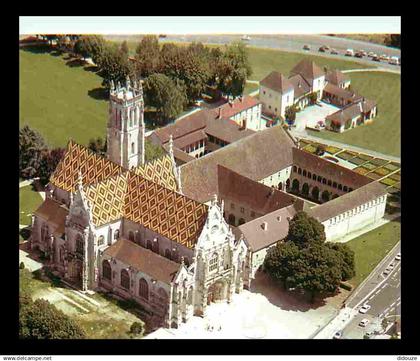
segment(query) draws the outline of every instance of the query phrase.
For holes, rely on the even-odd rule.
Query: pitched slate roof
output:
[[[312,81],[317,78],[325,75],[323,71],[315,64],[315,62],[305,58],[306,59],[303,59],[292,69],[290,73],[293,74],[299,74],[303,76],[308,83],[312,84]]]
[[[294,88],[294,98],[296,99],[300,97],[305,94],[309,93],[311,88],[307,81],[299,74],[296,74],[289,77],[289,80],[292,84]]]
[[[260,81],[260,85],[281,93],[286,93],[294,89],[293,85],[285,76],[280,73],[276,71],[273,71],[269,74],[266,77]]]
[[[82,184],[92,184],[103,180],[123,172],[124,168],[117,164],[93,152],[87,148],[78,144],[71,140],[67,145],[67,149],[64,156],[53,173],[50,178],[50,183],[58,188],[71,192],[75,192],[77,187],[79,172],[82,174]]]
[[[385,186],[375,181],[373,181],[349,193],[344,194],[323,204],[311,208],[307,213],[311,216],[322,222],[345,212],[353,209],[377,198],[386,194],[387,194]]]
[[[104,251],[104,254],[108,256],[116,259],[127,265],[131,266],[137,270],[145,273],[149,275],[154,279],[169,284],[173,281],[180,267],[179,264],[159,255],[128,240],[124,239],[119,239]]]
[[[332,70],[330,70],[326,73],[325,78],[330,84],[333,84],[338,86],[340,84],[346,82],[350,80],[345,74],[340,71],[336,69]]]
[[[199,203],[161,185],[153,182],[131,172],[127,171],[125,173],[98,183],[84,187],[85,194],[92,207],[93,222],[96,226],[100,226],[123,217],[141,225],[189,248],[193,248],[207,216],[207,206]]]
[[[256,132],[249,129],[244,129],[239,126],[236,122],[230,119],[220,118],[216,118],[207,124],[205,129],[205,133],[227,142],[232,143],[238,140],[253,134]]]
[[[215,194],[217,194],[217,165],[220,164],[232,170],[253,180],[260,180],[269,176],[290,165],[293,163],[292,150],[294,143],[280,126],[276,126],[255,133],[217,150],[191,162],[181,165],[181,178],[182,188],[185,195],[201,202],[206,202]]]
[[[299,210],[291,204],[290,206],[274,211],[263,216],[238,226],[238,233],[243,234],[245,241],[251,250],[254,252],[267,247],[286,238],[289,228],[289,223],[288,218],[293,218],[296,213]],[[267,221],[267,228],[265,231],[262,224]]]
[[[229,169],[221,165],[217,165],[218,187],[218,196],[222,199],[228,199],[240,204],[245,204],[258,213],[262,214],[266,214],[278,209],[288,206],[294,203],[296,198],[293,196],[281,191],[252,180]]]
[[[211,109],[217,118],[220,113],[223,118],[230,118],[239,113],[255,106],[262,103],[257,99],[248,95],[244,95],[243,97],[237,98],[232,102],[228,102],[216,108]]]
[[[46,221],[47,221],[53,234],[60,236],[65,232],[65,221],[69,211],[65,206],[54,200],[50,198],[46,198],[44,202],[40,205],[34,213],[35,216],[40,217]]]

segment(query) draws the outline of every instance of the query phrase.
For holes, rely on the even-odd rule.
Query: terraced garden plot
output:
[[[358,155],[358,157],[367,161],[374,159],[375,158],[366,154],[365,154],[362,153]]]
[[[377,168],[377,166],[372,164],[369,162],[364,164],[363,163],[363,167],[371,171]]]
[[[379,182],[381,183],[388,186],[394,186],[397,182],[393,180],[388,177],[383,179]]]
[[[299,145],[303,148],[306,146],[311,144],[311,142],[306,140],[301,139],[300,141],[299,139]]]
[[[359,167],[355,168],[352,170],[360,174],[365,175],[369,172],[369,170],[363,167]]]
[[[393,187],[399,190],[401,189],[401,183],[396,183],[396,185],[395,183]]]
[[[378,158],[376,158],[372,160],[371,159],[370,163],[375,165],[379,167],[380,166],[382,166],[390,162],[387,160],[382,159]]]
[[[401,175],[396,173],[393,174],[388,177],[398,182],[402,181],[401,180]]]
[[[388,163],[390,164],[387,164],[383,167],[385,168],[391,171],[391,172],[394,171],[395,171],[400,168],[400,165],[397,165],[393,163]]]
[[[304,148],[303,149],[308,152],[314,154],[316,151],[316,146],[315,148],[312,144],[310,145],[309,145]]]
[[[351,163],[359,166],[365,163],[366,161],[366,160],[361,158],[358,156],[353,158],[352,158],[348,160]]]
[[[366,176],[372,179],[377,180],[383,177],[373,172],[370,173],[366,174]]]
[[[352,152],[348,151],[343,151],[345,152],[342,152],[336,155],[337,157],[342,159],[344,160],[348,160],[358,155],[357,154],[357,153]]]
[[[378,168],[374,170],[374,173],[379,174],[377,175],[385,176],[389,174],[390,173],[391,173],[390,171],[382,167],[380,168]]]
[[[341,149],[343,148],[340,148],[332,146],[327,146],[325,150],[327,152],[333,155],[343,150]]]

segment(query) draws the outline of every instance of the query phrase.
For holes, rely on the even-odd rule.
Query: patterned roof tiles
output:
[[[64,157],[60,162],[50,178],[50,183],[55,186],[66,191],[75,192],[77,187],[79,172],[80,171],[82,175],[82,184],[93,184],[123,172],[124,170],[121,166],[93,152],[87,148],[78,144],[73,141],[69,141]]]

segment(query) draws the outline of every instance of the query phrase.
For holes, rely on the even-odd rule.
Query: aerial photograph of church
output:
[[[401,259],[400,62],[400,34],[390,34],[374,37],[351,35],[183,35],[159,34],[135,35],[23,33],[19,36],[20,102],[19,137],[19,234],[20,338],[156,339],[233,338],[334,339],[400,339],[401,291],[400,286]],[[48,327],[42,325],[45,319],[32,320],[38,308],[48,309]]]

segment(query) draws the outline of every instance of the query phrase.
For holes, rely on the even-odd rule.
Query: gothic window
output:
[[[297,171],[297,167],[295,166],[293,166],[293,171],[296,172]]]
[[[298,168],[298,174],[300,175],[302,173],[302,169],[300,168]]]
[[[119,237],[119,230],[117,229],[114,233],[114,239],[118,239]]]
[[[153,247],[151,240],[147,240],[147,247],[150,251],[151,249],[152,251]]]
[[[159,243],[158,239],[155,239],[153,242],[153,246],[152,248],[153,252],[158,253],[159,253]]]
[[[337,188],[337,183],[335,182],[333,182],[333,188]]]
[[[244,207],[241,207],[240,210],[241,213],[244,213],[245,210]]]
[[[41,230],[41,240],[44,241],[47,239],[48,235],[48,225],[45,223],[44,223]]]
[[[111,281],[111,266],[108,260],[104,260],[102,263],[102,276],[103,278],[108,280]]]
[[[149,289],[147,281],[143,278],[142,277],[139,281],[139,296],[147,300],[149,299]]]
[[[217,270],[218,266],[218,254],[216,253],[214,253],[211,258],[209,262],[209,272],[211,272]]]
[[[135,144],[136,143],[132,142],[131,147],[131,153],[134,154],[135,154]]]
[[[129,290],[130,286],[130,277],[128,272],[126,269],[122,269],[124,270],[121,270],[120,277],[121,278],[120,281],[121,286],[126,289]]]
[[[342,185],[340,184],[338,184],[338,189],[341,190],[342,190]]]
[[[104,244],[104,236],[101,235],[98,239],[98,246],[100,246]]]
[[[171,259],[171,251],[168,249],[166,249],[165,252],[165,257],[169,259]]]
[[[347,192],[348,189],[347,186],[344,186],[343,189],[343,191]]]
[[[312,177],[313,180],[316,180],[317,179],[317,175],[315,174],[313,174]]]
[[[131,231],[129,231],[129,240],[133,242],[134,242],[134,233]]]
[[[329,187],[330,186],[332,185],[332,181],[330,180],[329,179],[327,183]]]
[[[135,242],[140,245],[143,245],[143,242],[142,241],[140,232],[137,231],[135,235]]]
[[[83,254],[84,252],[84,243],[83,238],[79,235],[78,234],[76,241],[76,253],[78,253]]]
[[[188,299],[187,303],[190,304],[192,304],[193,298],[193,288],[191,285],[188,291]]]
[[[305,178],[307,174],[306,170],[303,170],[302,174]]]

